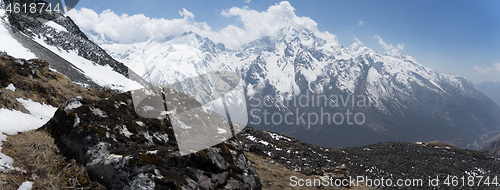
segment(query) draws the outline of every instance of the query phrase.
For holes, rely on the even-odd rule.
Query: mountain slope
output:
[[[486,147],[485,147],[480,151],[482,151],[491,155],[495,156],[500,157],[500,140],[496,140],[498,141],[495,141],[491,143]]]
[[[481,83],[474,86],[483,93],[490,98],[496,103],[499,105],[500,105],[500,83],[498,82],[485,82]]]
[[[6,12],[3,6],[15,3],[31,3],[36,2],[31,0],[5,0],[1,2],[2,6],[2,14],[1,25],[5,27],[5,31],[1,33],[4,38],[15,39],[10,43],[13,46],[21,46],[30,51],[35,56],[48,62],[51,68],[63,74],[71,80],[81,85],[92,87],[100,86],[121,91],[139,88],[142,86],[137,82],[129,79],[129,75],[134,75],[134,73],[129,73],[127,67],[115,60],[97,45],[89,40],[79,29],[70,18],[55,12],[43,12],[35,14],[20,12],[22,13],[13,13]]]

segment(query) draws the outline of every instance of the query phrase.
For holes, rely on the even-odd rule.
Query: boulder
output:
[[[237,138],[232,137],[214,146],[189,154],[181,156],[172,124],[169,115],[155,118],[140,117],[136,112],[130,91],[112,96],[104,100],[91,100],[79,97],[70,100],[59,107],[53,118],[43,126],[54,138],[57,145],[65,156],[76,160],[86,166],[91,177],[110,189],[255,189],[261,189],[261,184],[257,175],[246,156]],[[196,117],[211,117],[221,117],[210,111],[206,116],[196,114]],[[194,143],[198,139],[192,139]]]

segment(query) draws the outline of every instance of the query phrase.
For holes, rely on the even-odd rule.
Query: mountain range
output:
[[[498,141],[489,146],[485,144],[497,140],[500,127],[500,107],[477,90],[471,82],[460,76],[437,72],[420,64],[413,58],[394,49],[379,54],[358,41],[347,47],[340,46],[335,39],[324,39],[314,32],[304,28],[285,27],[279,37],[265,37],[247,44],[235,50],[192,32],[163,39],[132,44],[117,44],[104,38],[94,42],[93,31],[83,31],[68,17],[57,13],[9,14],[0,6],[0,38],[4,43],[0,46],[0,79],[0,107],[3,133],[26,116],[37,122],[22,131],[44,127],[23,135],[41,134],[50,136],[54,154],[62,155],[68,160],[55,163],[58,172],[67,172],[63,176],[72,175],[63,184],[76,185],[69,179],[76,179],[77,187],[96,187],[113,189],[134,188],[198,188],[203,189],[281,187],[260,181],[273,180],[277,176],[262,179],[262,173],[269,172],[270,165],[283,165],[279,172],[297,172],[314,177],[325,175],[337,178],[359,175],[374,177],[426,177],[430,175],[498,175],[498,159],[479,152],[460,149],[456,147],[475,149],[486,147],[483,151],[498,155]],[[234,113],[216,114],[205,107],[203,97],[192,97],[215,85],[208,80],[192,83],[193,77],[202,76],[213,71],[230,71],[240,75],[242,85],[224,95],[229,105],[248,107],[248,127],[235,137],[222,127],[228,124],[233,128],[233,124],[227,120]],[[162,105],[169,103],[185,104],[184,110],[158,111],[162,117],[146,118],[139,116],[133,98],[134,91],[149,94],[148,90],[134,90],[139,88],[170,85],[178,90],[164,89]],[[15,165],[21,158],[30,159],[25,155],[10,159],[0,152],[0,170],[21,173],[26,180],[37,180],[37,173],[45,179],[49,175],[32,168],[37,162],[26,161],[29,165],[24,172]],[[193,120],[193,124],[183,128],[184,137],[191,137],[189,128],[202,126],[201,136],[194,141],[188,138],[179,139],[174,123],[181,112]],[[202,138],[222,143],[194,152],[182,152],[181,143],[199,144]],[[34,144],[22,148],[37,148],[42,143],[36,138],[25,138]],[[26,3],[39,2],[32,0],[2,0],[0,4],[19,2]],[[3,147],[12,153],[15,141],[8,140],[9,146]],[[74,167],[84,168],[80,174],[71,173]],[[24,116],[14,119],[6,117],[15,114]],[[20,156],[32,151],[16,151]],[[7,132],[12,136],[20,130]]]
[[[440,140],[457,146],[477,149],[487,144],[500,128],[500,108],[490,99],[474,88],[471,82],[460,76],[437,72],[418,63],[416,59],[395,49],[379,54],[358,41],[347,47],[340,46],[335,39],[324,39],[308,29],[290,27],[282,28],[280,38],[265,37],[244,45],[235,51],[192,32],[163,39],[131,44],[117,44],[102,38],[98,40],[99,45],[88,39],[97,39],[91,31],[81,31],[69,17],[45,13],[36,16],[45,22],[20,14],[3,14],[2,26],[9,36],[37,57],[49,61],[49,67],[63,74],[72,81],[83,86],[110,88],[121,92],[149,85],[168,85],[213,71],[231,71],[240,75],[244,85],[236,90],[245,95],[249,126],[283,133],[314,144],[332,147],[357,146],[384,141],[425,141]],[[186,94],[197,95],[202,87],[212,85],[207,83],[194,84],[183,84],[181,88]],[[242,104],[242,97],[226,96],[230,104]]]
[[[156,85],[166,85],[215,70],[229,70],[237,73],[243,78],[250,120],[249,125],[254,127],[283,133],[314,144],[333,147],[356,146],[384,141],[392,141],[441,140],[460,147],[477,149],[489,142],[500,128],[500,108],[490,99],[477,90],[471,82],[461,76],[437,72],[420,64],[413,57],[400,53],[396,48],[383,53],[378,53],[357,41],[348,47],[341,46],[334,40],[322,38],[305,28],[286,27],[282,29],[280,38],[265,37],[247,44],[236,50],[228,49],[221,44],[191,32],[169,37],[163,40],[154,40],[132,44],[117,44],[102,38],[98,40],[107,52],[146,80]],[[188,85],[183,89],[194,90],[198,88]],[[100,38],[95,36],[90,39]]]

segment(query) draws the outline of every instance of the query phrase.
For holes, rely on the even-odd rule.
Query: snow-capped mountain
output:
[[[156,85],[172,85],[181,83],[180,90],[188,94],[195,95],[208,90],[210,81],[181,84],[184,80],[214,71],[232,71],[241,75],[244,84],[226,97],[229,104],[243,105],[242,97],[235,96],[244,92],[246,96],[251,126],[281,132],[315,144],[327,146],[352,146],[391,140],[440,140],[464,147],[471,145],[482,146],[481,136],[500,130],[500,108],[489,99],[475,89],[469,81],[459,76],[440,73],[420,65],[414,58],[394,50],[379,54],[358,41],[347,47],[343,47],[335,40],[324,39],[308,29],[289,27],[283,28],[279,38],[265,37],[244,45],[239,50],[231,50],[208,39],[191,32],[157,41],[151,41],[126,45],[100,40],[101,47],[90,40],[70,18],[46,12],[37,15],[11,14],[0,8],[1,24],[0,31],[1,39],[12,43],[0,45],[0,50],[25,58],[37,58],[47,61],[51,69],[58,71],[73,81],[84,86],[101,86],[123,91],[140,87],[149,83]],[[205,104],[204,98],[192,97]],[[18,2],[9,0],[3,3]],[[86,31],[89,36],[93,31]]]
[[[221,44],[217,44],[194,33],[188,33],[178,36],[172,36],[161,41],[151,41],[128,45],[109,43],[101,45],[110,55],[124,63],[145,79],[157,85],[179,81],[185,78],[215,70],[229,70],[240,74],[244,80],[251,126],[281,132],[315,144],[330,146],[351,146],[393,140],[440,140],[464,147],[481,145],[480,136],[500,129],[500,108],[473,87],[471,82],[460,76],[440,73],[423,66],[410,56],[402,54],[395,49],[379,54],[358,41],[347,47],[343,47],[334,40],[323,39],[313,32],[306,29],[289,27],[282,29],[281,38],[266,37],[244,45],[238,50],[227,49]]]
[[[5,51],[13,56],[23,58],[36,58],[44,60],[50,64],[50,68],[63,74],[71,80],[84,86],[93,87],[99,86],[121,91],[139,88],[142,86],[137,82],[129,79],[129,74],[134,75],[128,72],[128,68],[111,57],[101,48],[87,38],[70,18],[55,12],[50,12],[44,11],[35,14],[20,12],[21,13],[10,12],[5,9],[6,5],[19,3],[22,4],[26,3],[29,4],[35,2],[30,0],[23,1],[15,0],[5,0],[0,2],[1,6],[0,11],[0,38],[7,40],[0,47],[0,51]]]

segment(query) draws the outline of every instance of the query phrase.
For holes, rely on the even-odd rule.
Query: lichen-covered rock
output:
[[[67,102],[60,107],[53,118],[44,126],[54,138],[62,153],[69,158],[73,158],[87,166],[90,176],[110,189],[254,189],[261,189],[261,184],[256,173],[247,159],[237,139],[231,138],[222,143],[192,154],[181,156],[175,134],[169,116],[154,118],[141,117],[135,112],[131,94],[127,92],[110,97],[105,100],[95,101],[83,98],[75,98]],[[203,117],[201,114],[196,117]],[[210,117],[214,117],[213,113]]]

